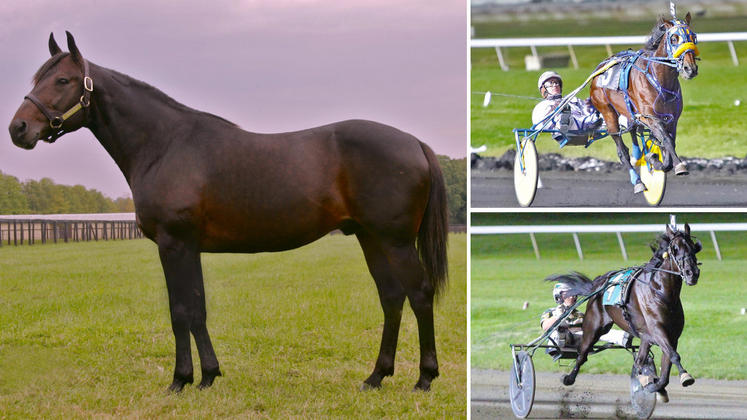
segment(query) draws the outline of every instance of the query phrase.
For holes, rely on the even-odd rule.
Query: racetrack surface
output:
[[[601,173],[577,171],[540,171],[540,178],[543,187],[539,189],[531,208],[553,207],[649,207],[642,194],[634,195],[632,186],[624,172]],[[747,177],[740,175],[709,174],[696,172],[684,177],[678,177],[670,173],[668,177],[666,191],[660,207],[747,207]],[[520,208],[515,196],[512,170],[471,170],[471,208]]]
[[[528,419],[582,418],[587,419],[636,419],[630,404],[629,376],[613,375],[585,374],[581,371],[574,386],[565,387],[560,383],[561,373],[537,372],[535,401]],[[667,404],[657,403],[651,419],[747,419],[747,381],[728,381],[697,378],[697,372],[693,371],[696,381],[694,385],[684,389],[680,384],[677,377],[673,375],[667,390],[671,401]],[[471,420],[514,419],[508,396],[509,372],[472,369],[471,374]]]

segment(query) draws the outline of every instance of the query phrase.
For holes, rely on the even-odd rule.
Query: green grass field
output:
[[[737,67],[732,64],[727,44],[723,42],[701,42],[698,46],[700,50],[699,75],[691,81],[681,81],[684,101],[684,110],[677,130],[677,153],[684,157],[714,157],[733,156],[744,158],[747,153],[747,120],[744,116],[747,100],[747,42],[734,42],[741,65]],[[524,56],[531,54],[529,48],[511,48],[502,50],[508,59],[511,70],[507,72],[500,70],[494,49],[471,49],[471,146],[488,145],[486,155],[497,156],[514,147],[512,128],[527,128],[531,126],[531,111],[538,101],[509,97],[494,96],[489,107],[483,107],[484,91],[540,98],[536,83],[541,71],[524,71]],[[653,19],[640,22],[628,22],[609,20],[596,23],[550,24],[535,22],[524,23],[476,24],[475,29],[478,38],[503,37],[592,36],[643,35],[648,34],[655,20]],[[565,94],[582,84],[607,54],[605,46],[575,47],[580,69],[555,69],[563,76]],[[743,16],[730,19],[694,19],[691,25],[697,33],[747,31],[747,20]],[[617,162],[616,149],[611,139],[605,139],[586,149],[579,147],[565,147],[560,153],[569,156],[593,156]],[[558,145],[545,134],[537,144],[539,153],[559,152]],[[540,47],[538,53],[567,52],[567,48]],[[613,52],[629,48],[640,49],[642,45],[613,46]],[[580,98],[588,97],[588,87],[579,93]],[[742,103],[739,107],[733,104],[738,98]]]
[[[359,393],[358,388],[371,371],[379,348],[383,317],[375,287],[354,237],[328,236],[307,247],[284,253],[247,255],[203,255],[209,328],[223,373],[212,388],[203,392],[188,386],[180,396],[165,392],[173,376],[174,351],[165,284],[155,245],[146,240],[0,248],[2,284],[0,300],[0,419],[85,419],[268,418],[466,418],[466,235],[450,236],[450,285],[436,306],[436,336],[441,376],[434,381],[431,393],[410,392],[418,377],[419,348],[416,323],[411,310],[406,306],[400,335],[395,376],[386,379],[382,390]],[[196,378],[199,382],[199,361],[193,348]]]
[[[651,252],[648,245],[656,236],[651,234],[623,234],[630,261],[624,262],[615,234],[579,234],[584,253],[584,261],[579,261],[571,234],[536,234],[542,259],[535,258],[529,235],[472,235],[471,244],[471,367],[507,370],[511,367],[510,343],[527,343],[540,335],[539,314],[552,305],[552,284],[541,282],[548,275],[576,270],[593,277],[614,269],[642,264],[650,260]],[[686,325],[678,349],[685,367],[695,378],[747,379],[747,336],[743,333],[747,325],[747,316],[739,312],[746,305],[747,286],[742,277],[747,268],[747,241],[743,232],[717,233],[723,261],[717,259],[709,233],[697,233],[703,244],[703,251],[697,255],[702,264],[700,280],[696,286],[683,288],[681,295],[686,317]],[[472,225],[515,224],[586,224],[635,223],[666,223],[667,217],[661,214],[585,214],[586,223],[581,222],[581,214],[472,214]],[[632,357],[625,351],[608,351],[590,357],[580,373],[630,373]],[[678,222],[744,222],[747,217],[743,214],[677,214]],[[537,369],[545,371],[569,371],[569,367],[555,364],[539,350],[534,359]],[[522,310],[523,302],[529,302],[528,310]]]

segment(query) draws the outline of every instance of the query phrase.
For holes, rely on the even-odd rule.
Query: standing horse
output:
[[[689,225],[685,224],[685,231],[672,231],[668,225],[666,232],[657,239],[658,248],[654,249],[653,257],[632,280],[629,299],[622,307],[603,305],[602,292],[610,278],[620,271],[610,272],[596,278],[593,282],[582,274],[559,275],[548,277],[547,281],[560,282],[569,286],[568,295],[593,296],[588,300],[582,327],[583,335],[579,354],[571,373],[563,376],[563,384],[573,385],[581,367],[587,360],[588,353],[601,336],[609,331],[613,323],[641,340],[635,363],[638,372],[643,372],[651,345],[657,345],[662,349],[661,374],[659,380],[643,375],[638,377],[649,392],[658,392],[666,402],[667,396],[665,388],[668,384],[672,362],[676,365],[680,373],[680,380],[683,387],[694,384],[694,378],[686,372],[681,363],[677,348],[679,338],[683,330],[685,320],[680,295],[683,280],[690,286],[697,284],[700,272],[695,254],[701,250],[701,243],[692,241]]]
[[[336,228],[357,236],[378,291],[385,318],[380,351],[372,374],[364,381],[363,389],[379,388],[384,377],[392,375],[404,299],[408,299],[417,319],[420,344],[420,376],[414,388],[427,391],[438,374],[433,317],[434,296],[444,287],[447,276],[447,241],[448,227],[445,184],[435,152],[413,136],[376,122],[353,120],[292,133],[265,135],[246,132],[224,119],[183,106],[156,89],[121,73],[95,65],[84,59],[71,34],[67,33],[69,53],[63,53],[51,35],[48,43],[52,57],[34,75],[34,87],[13,118],[9,128],[14,145],[32,150],[40,139],[52,142],[65,133],[87,127],[117,163],[131,188],[139,227],[157,245],[167,284],[172,325],[176,347],[175,377],[169,389],[178,392],[193,381],[190,332],[194,337],[203,373],[199,388],[209,387],[221,372],[206,326],[205,292],[200,257],[201,252],[271,252],[289,250],[313,242]]]
[[[592,83],[590,90],[591,102],[603,116],[609,133],[615,141],[618,156],[623,165],[630,173],[635,193],[644,192],[645,188],[631,163],[628,149],[622,139],[618,116],[623,115],[632,123],[630,128],[636,153],[635,161],[640,155],[636,134],[637,127],[644,126],[651,130],[652,136],[660,142],[662,152],[661,161],[655,153],[650,153],[645,158],[655,169],[669,172],[674,165],[675,175],[685,175],[689,173],[685,165],[675,152],[677,123],[682,111],[682,97],[678,75],[689,81],[699,74],[695,56],[699,55],[696,36],[689,28],[691,17],[688,12],[684,21],[675,19],[668,21],[660,16],[650,35],[644,48],[637,53],[622,52],[633,59],[632,68],[629,74],[628,90],[615,90],[606,88],[600,83]],[[600,67],[615,57],[609,57]]]

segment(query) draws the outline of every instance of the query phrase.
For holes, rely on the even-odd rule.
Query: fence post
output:
[[[628,257],[625,246],[622,236],[620,232],[616,232],[619,243],[622,253],[624,260],[624,261],[628,261]]]
[[[573,234],[574,240],[577,250],[580,260],[584,260],[583,254],[580,242],[578,236],[578,234],[574,232]]]
[[[530,236],[531,240],[535,253],[536,257],[538,260],[542,258],[541,257],[537,242],[534,233],[533,233],[530,232]]]
[[[721,261],[722,259],[722,255],[721,255],[719,246],[716,238],[715,231],[710,231],[710,233],[714,246],[717,256],[718,260]]]

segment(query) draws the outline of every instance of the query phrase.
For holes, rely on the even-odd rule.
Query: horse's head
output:
[[[672,268],[678,271],[687,284],[691,286],[697,284],[700,272],[696,254],[703,248],[699,240],[694,242],[690,234],[690,227],[686,223],[684,232],[680,231],[672,231],[668,224],[666,236],[669,240],[666,251],[667,256],[672,262]]]
[[[666,53],[666,57],[676,63],[678,72],[684,79],[689,80],[697,76],[698,72],[698,66],[695,58],[700,54],[697,45],[697,37],[690,27],[691,16],[688,12],[684,21],[677,19],[670,21],[665,20],[664,16],[660,16],[657,23],[658,29],[662,34],[662,43]]]
[[[33,149],[40,139],[51,143],[65,133],[77,130],[85,125],[90,96],[93,90],[93,82],[88,73],[88,63],[82,56],[75,43],[73,36],[68,31],[67,36],[69,53],[63,53],[51,34],[49,41],[49,49],[52,56],[37,72],[34,78],[34,86],[17,111],[9,127],[10,134],[14,144],[25,149]],[[86,112],[78,112],[84,108]]]

